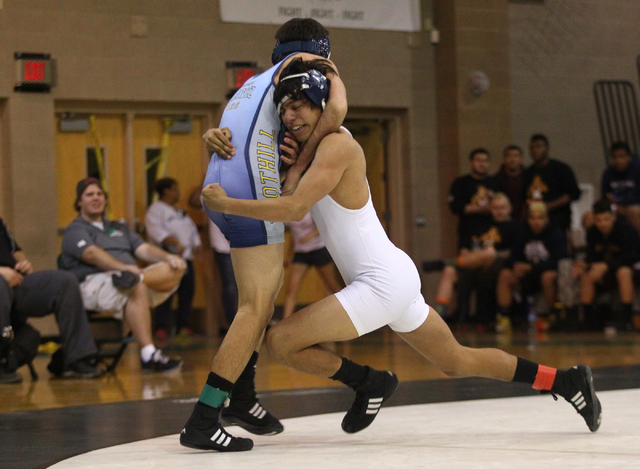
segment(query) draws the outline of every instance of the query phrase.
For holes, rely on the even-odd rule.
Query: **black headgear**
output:
[[[279,81],[282,82],[290,79],[299,78],[301,83],[300,88],[305,95],[315,104],[324,110],[329,93],[330,87],[330,83],[324,75],[320,71],[313,69],[306,72],[291,75],[284,77]],[[291,95],[285,95],[277,105],[277,110],[279,114],[282,106],[287,100],[291,98]]]

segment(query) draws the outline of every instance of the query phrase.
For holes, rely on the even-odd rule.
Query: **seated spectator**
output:
[[[481,292],[486,291],[488,295],[485,300],[486,305],[480,299],[477,314],[479,323],[487,324],[493,321],[492,313],[495,309],[495,286],[496,276],[510,255],[512,247],[521,237],[521,227],[519,223],[511,219],[511,205],[507,196],[503,193],[497,193],[492,198],[490,204],[492,220],[483,227],[479,229],[478,233],[463,241],[458,257],[452,260],[427,261],[423,265],[424,271],[438,270],[442,269],[441,279],[439,284],[434,308],[443,317],[447,315],[455,284],[460,279],[467,287],[478,287]]]
[[[506,146],[503,152],[503,162],[499,171],[496,175],[502,186],[505,194],[509,197],[512,208],[512,218],[519,221],[523,220],[525,203],[524,190],[524,175],[523,156],[522,149],[518,146],[514,144]]]
[[[574,265],[572,274],[580,280],[580,299],[583,309],[585,328],[592,330],[600,330],[606,325],[608,331],[613,332],[618,328],[631,325],[634,288],[633,281],[633,264],[639,260],[639,235],[625,220],[617,217],[612,208],[612,204],[608,200],[604,199],[595,203],[593,207],[594,226],[587,231],[587,256],[586,261],[577,261]],[[613,315],[609,318],[605,318],[603,314],[598,311],[594,302],[598,288],[612,289],[617,286],[622,307],[622,316]]]
[[[602,197],[607,199],[616,206],[616,214],[624,217],[640,234],[640,159],[636,156],[632,155],[630,148],[625,142],[616,142],[611,147],[611,158],[609,166],[603,173],[601,187]]]
[[[513,250],[506,267],[499,272],[496,292],[498,307],[497,322],[501,330],[508,330],[511,326],[511,320],[522,323],[526,320],[513,314],[511,310],[514,289],[520,287],[523,299],[541,290],[543,294],[549,312],[553,312],[556,303],[557,289],[558,263],[561,259],[569,257],[565,232],[557,226],[550,224],[546,206],[541,202],[533,202],[529,205],[526,225],[523,238]]]
[[[0,333],[0,383],[20,383],[22,378],[11,365],[7,355],[10,351],[9,346],[14,332],[18,335],[20,328],[25,327],[28,317],[41,317],[54,313],[59,328],[64,352],[64,364],[59,376],[66,378],[94,378],[102,375],[102,370],[91,363],[98,352],[90,330],[87,315],[84,310],[77,280],[71,273],[57,270],[47,270],[34,272],[33,267],[0,217]]]
[[[478,148],[471,151],[469,157],[470,173],[457,179],[452,183],[449,194],[449,203],[451,211],[459,217],[458,232],[458,248],[462,248],[462,242],[477,232],[491,220],[489,203],[494,193],[501,190],[500,181],[494,176],[489,175],[490,154],[486,149]]]
[[[61,267],[73,272],[80,282],[80,289],[85,309],[124,317],[140,347],[142,371],[164,372],[180,368],[183,361],[168,357],[153,345],[152,339],[150,307],[160,304],[177,289],[186,266],[183,259],[145,242],[125,225],[104,218],[107,196],[97,178],[86,178],[77,183],[75,208],[80,214],[65,230],[62,241]],[[136,259],[148,263],[155,263],[142,270],[137,264]]]
[[[292,236],[291,251],[285,260],[285,267],[290,264],[290,270],[286,290],[283,313],[283,320],[295,312],[298,293],[309,267],[315,266],[327,290],[331,293],[336,293],[342,289],[342,285],[336,274],[334,263],[319,233],[310,212],[300,221],[291,222],[289,226]]]
[[[525,170],[524,176],[526,200],[531,201],[542,201],[546,205],[549,221],[566,232],[571,224],[571,202],[580,198],[580,191],[573,171],[567,164],[549,157],[549,146],[548,139],[542,134],[534,134],[530,140],[530,155],[534,163]]]
[[[178,298],[178,304],[175,314],[176,322],[175,327],[177,336],[187,338],[194,335],[190,325],[190,320],[195,289],[195,273],[193,261],[194,254],[198,252],[201,245],[200,237],[195,223],[178,205],[180,194],[178,183],[174,178],[162,178],[156,182],[155,187],[159,199],[150,205],[145,216],[145,228],[150,241],[161,247],[166,251],[179,255],[183,258],[187,266],[176,293],[155,308],[155,335],[157,340],[166,341],[169,337],[169,325],[173,298],[176,294]]]

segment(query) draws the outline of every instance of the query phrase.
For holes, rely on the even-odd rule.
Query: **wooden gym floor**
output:
[[[219,344],[219,340],[198,339],[187,343],[171,343],[166,349],[170,354],[179,355],[186,361],[181,372],[162,375],[141,374],[137,345],[131,344],[114,373],[97,380],[73,380],[51,379],[46,368],[50,356],[42,354],[34,362],[41,379],[32,383],[25,366],[20,371],[25,379],[22,384],[0,385],[0,467],[15,468],[45,467],[74,455],[113,445],[178,433],[186,420],[208,374],[210,362]],[[509,335],[457,331],[456,336],[460,342],[473,347],[498,347],[516,355],[554,367],[566,368],[583,362],[593,367],[597,391],[640,388],[640,334],[626,333],[610,337],[597,333],[555,333],[531,335],[524,333]],[[379,369],[391,369],[399,375],[401,386],[387,405],[392,406],[536,394],[529,387],[519,384],[501,383],[480,379],[448,379],[386,328],[353,341],[333,346],[338,353]],[[281,418],[286,418],[345,411],[352,399],[352,392],[330,380],[312,377],[275,363],[263,349],[259,358],[256,386],[264,406]]]

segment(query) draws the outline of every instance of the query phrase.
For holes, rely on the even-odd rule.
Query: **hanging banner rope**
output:
[[[169,129],[172,124],[172,119],[168,118],[164,118],[163,122],[164,126],[164,131],[162,139],[161,148],[158,165],[156,169],[156,180],[160,179],[166,176],[168,157],[169,135]]]
[[[159,155],[151,160],[146,165],[144,170],[148,171],[156,164],[155,179],[156,181],[166,176],[168,157],[169,135],[169,129],[173,123],[172,119],[167,117],[163,119],[163,133]],[[156,201],[158,194],[154,192],[153,201]]]
[[[109,189],[105,171],[104,158],[101,147],[99,137],[96,126],[95,115],[89,116],[90,128],[90,132],[94,141],[94,148],[95,154],[99,177],[103,189],[108,195]],[[108,203],[105,212],[105,216],[109,216],[109,208]]]

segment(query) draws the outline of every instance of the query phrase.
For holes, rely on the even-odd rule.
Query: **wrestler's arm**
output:
[[[282,195],[289,195],[294,192],[302,176],[313,160],[317,147],[325,136],[338,131],[346,116],[348,108],[346,89],[338,74],[328,73],[327,77],[331,82],[328,99],[324,110],[312,134],[303,147],[295,164],[288,170],[287,175],[282,188]],[[310,54],[302,53],[292,57],[294,58],[301,57],[304,61],[318,59],[318,56]],[[333,62],[327,60],[337,73],[337,68]]]
[[[336,133],[325,138],[318,148],[316,157],[308,170],[301,179],[295,192],[291,196],[269,199],[253,200],[229,198],[221,187],[217,184],[212,184],[205,187],[202,192],[203,202],[212,210],[227,214],[239,215],[262,220],[287,222],[301,220],[314,204],[330,193],[340,181],[350,162],[350,157],[353,153],[350,142]]]

